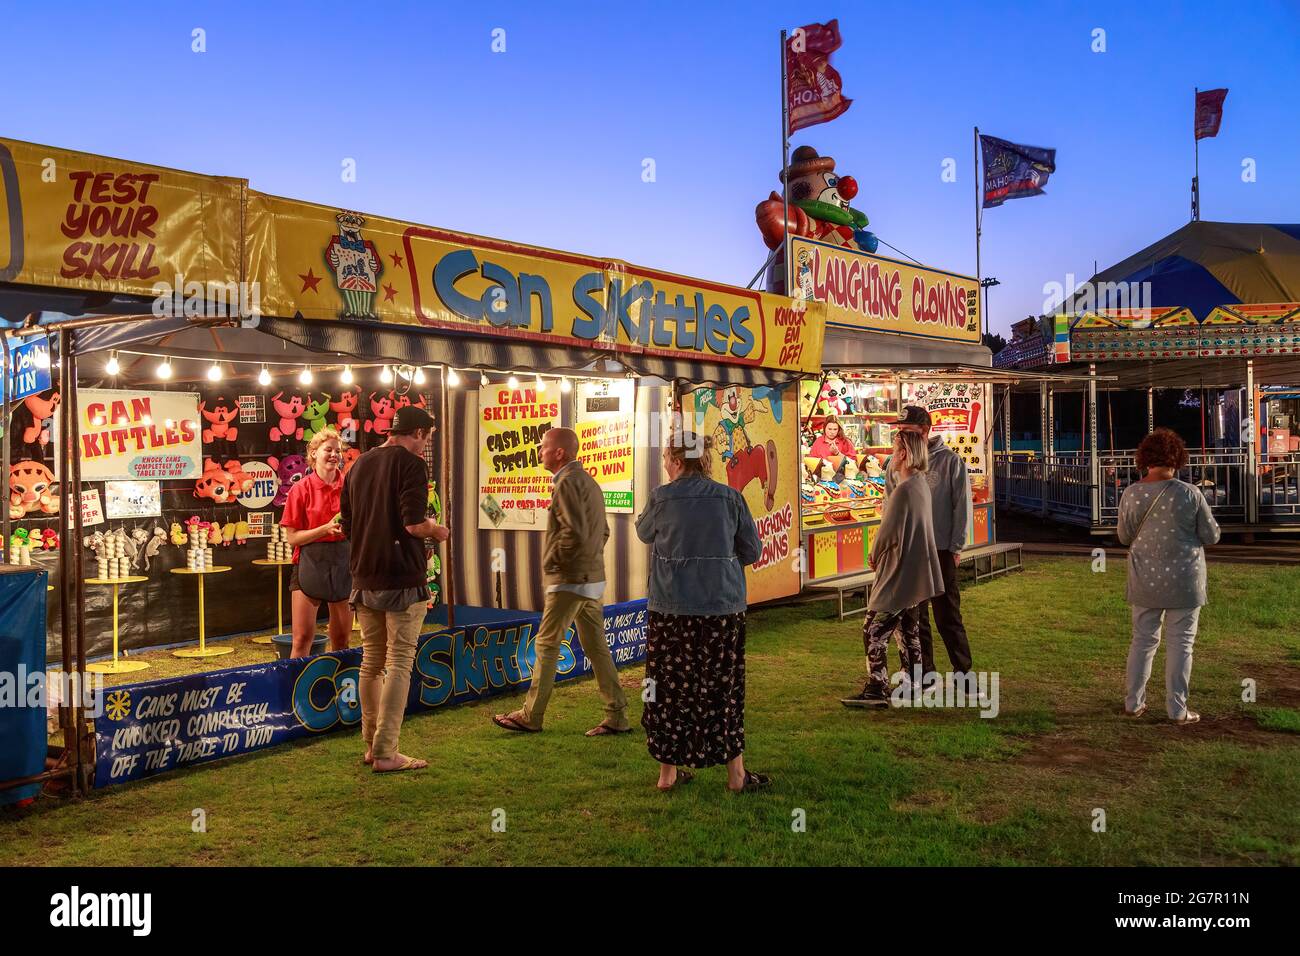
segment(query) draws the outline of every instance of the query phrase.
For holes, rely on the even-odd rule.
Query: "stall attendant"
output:
[[[331,651],[347,650],[351,627],[349,545],[342,532],[339,521],[340,510],[342,443],[337,431],[330,426],[312,436],[306,453],[311,472],[291,489],[280,524],[286,529],[288,543],[294,547],[294,566],[290,583],[292,611],[292,657],[308,656],[315,635],[318,610],[322,601],[329,605],[328,631]]]
[[[1188,707],[1189,682],[1200,608],[1207,603],[1207,579],[1204,547],[1219,542],[1220,529],[1204,496],[1197,487],[1177,479],[1175,473],[1189,462],[1184,440],[1168,428],[1157,428],[1141,442],[1136,453],[1136,465],[1147,472],[1143,478],[1125,488],[1120,501],[1117,534],[1121,543],[1129,546],[1127,600],[1131,607],[1132,637],[1127,666],[1125,712],[1135,718],[1147,711],[1146,686],[1160,641],[1162,623],[1166,639],[1166,714],[1173,723],[1185,725],[1199,722],[1200,715]]]
[[[766,787],[771,778],[744,768],[745,644],[747,595],[744,568],[761,557],[761,542],[744,496],[728,485],[709,479],[711,439],[687,433],[676,437],[662,453],[669,482],[654,489],[635,527],[640,540],[651,546],[648,606],[646,676],[653,692],[647,696],[642,718],[650,754],[659,764],[658,789],[666,792],[694,778],[687,769],[726,764],[728,789],[745,793]]]
[[[821,435],[816,438],[810,451],[811,456],[830,462],[838,473],[843,468],[847,459],[856,459],[856,451],[851,441],[844,435],[838,418],[832,415],[826,418]]]

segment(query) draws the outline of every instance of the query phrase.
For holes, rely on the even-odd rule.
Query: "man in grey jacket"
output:
[[[915,432],[926,439],[929,455],[929,468],[925,475],[931,493],[934,535],[943,575],[944,593],[928,602],[954,671],[964,674],[972,668],[971,650],[961,614],[957,570],[965,543],[970,515],[970,491],[966,463],[937,436],[930,437],[931,419],[929,412],[921,406],[909,405],[904,408],[902,416],[892,423],[898,430]],[[927,674],[935,670],[928,606],[921,604],[919,611],[923,673]],[[886,494],[893,492],[894,471],[886,469]]]

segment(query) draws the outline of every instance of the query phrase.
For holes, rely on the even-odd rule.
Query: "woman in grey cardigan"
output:
[[[921,664],[919,605],[944,593],[942,570],[933,532],[932,503],[926,476],[929,460],[926,442],[918,433],[899,431],[890,465],[898,484],[886,501],[882,518],[871,547],[869,562],[876,576],[871,592],[863,634],[870,678],[857,696],[840,699],[843,705],[853,707],[889,707],[887,648],[891,635],[899,645],[903,674],[910,679]]]
[[[728,789],[743,793],[766,786],[771,778],[744,768],[745,616],[747,601],[744,567],[761,557],[761,544],[752,515],[741,492],[709,478],[711,440],[688,434],[678,435],[663,452],[664,467],[670,482],[655,489],[635,525],[639,538],[651,546],[648,609],[646,673],[648,684],[642,719],[650,755],[659,762],[659,790],[668,791],[694,778],[683,766],[698,768],[726,763]]]
[[[1120,542],[1129,546],[1127,596],[1132,616],[1132,639],[1127,663],[1125,713],[1137,718],[1147,711],[1146,686],[1159,643],[1162,618],[1166,635],[1166,706],[1168,718],[1179,724],[1197,723],[1201,716],[1186,705],[1200,608],[1207,603],[1207,579],[1204,546],[1218,542],[1221,532],[1201,491],[1175,478],[1175,473],[1189,462],[1183,439],[1167,428],[1157,428],[1142,441],[1136,453],[1137,467],[1146,471],[1144,478],[1126,488],[1121,497],[1117,532]]]

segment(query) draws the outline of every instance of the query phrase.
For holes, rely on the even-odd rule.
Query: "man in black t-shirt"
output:
[[[363,739],[367,747],[365,760],[378,773],[426,768],[427,761],[406,756],[398,751],[400,729],[408,697],[410,677],[417,641],[429,601],[424,540],[447,541],[450,531],[426,516],[427,472],[422,452],[434,429],[433,419],[421,408],[407,405],[396,412],[386,443],[361,456],[347,473],[340,499],[342,530],[351,542],[352,605],[358,614],[364,644],[359,684]]]

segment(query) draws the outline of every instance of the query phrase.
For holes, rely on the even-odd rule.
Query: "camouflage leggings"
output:
[[[892,634],[900,654],[902,670],[911,675],[913,667],[921,664],[920,629],[920,605],[899,611],[874,611],[868,613],[863,625],[863,637],[869,673],[868,690],[873,693],[889,694],[890,690],[887,657],[888,644]]]

